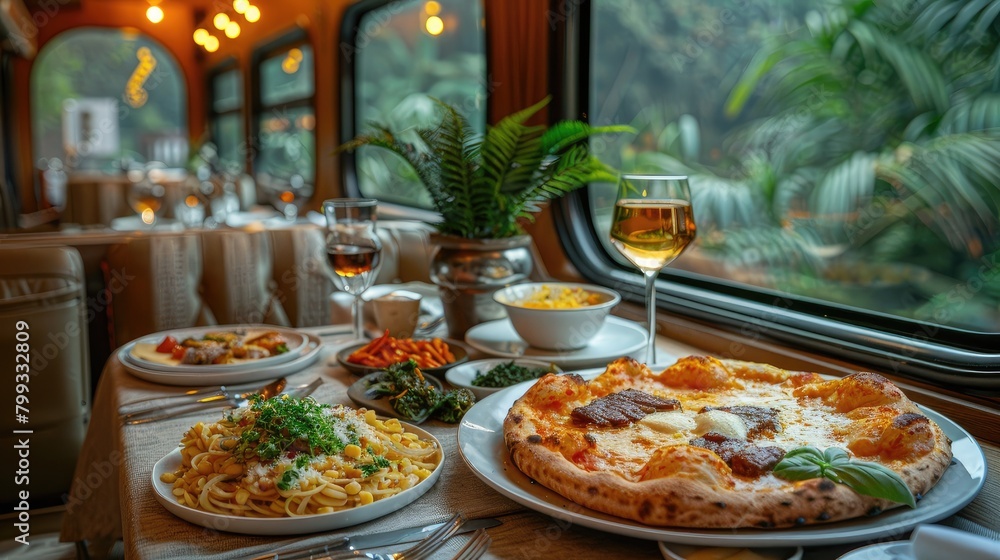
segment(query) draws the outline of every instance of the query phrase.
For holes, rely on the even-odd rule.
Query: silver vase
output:
[[[527,235],[498,239],[471,239],[434,233],[429,237],[435,248],[432,254],[430,278],[439,288],[450,337],[462,340],[468,329],[480,323],[506,317],[504,309],[492,300],[493,293],[500,288],[527,281],[533,269],[532,255],[530,250],[531,238]]]

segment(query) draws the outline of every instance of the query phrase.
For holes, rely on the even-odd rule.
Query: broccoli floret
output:
[[[463,388],[451,391],[444,395],[434,412],[434,417],[439,420],[449,423],[457,423],[464,415],[475,403],[475,396],[470,390]]]

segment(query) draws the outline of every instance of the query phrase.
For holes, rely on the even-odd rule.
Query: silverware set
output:
[[[500,525],[500,521],[492,518],[476,519],[465,521],[461,514],[456,514],[446,522],[422,527],[414,527],[367,535],[340,538],[334,542],[325,545],[293,549],[254,557],[250,560],[345,560],[354,558],[376,560],[426,560],[452,537],[458,534],[472,533],[472,537],[457,553],[454,560],[474,560],[482,556],[488,549],[491,543],[491,538],[486,531],[487,528]],[[415,545],[399,552],[387,553],[372,551],[367,552],[362,549],[375,548],[409,541],[422,534],[428,534]]]
[[[247,405],[249,397],[254,394],[262,394],[266,399],[283,393],[293,397],[302,397],[310,395],[324,382],[319,377],[308,384],[287,388],[286,378],[280,378],[261,387],[237,392],[233,389],[222,386],[212,392],[197,392],[165,397],[157,397],[128,403],[119,409],[120,420],[127,425],[143,424],[177,417],[213,408],[238,408]]]

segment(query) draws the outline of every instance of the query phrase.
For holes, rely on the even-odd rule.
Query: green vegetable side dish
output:
[[[496,365],[484,374],[477,372],[471,384],[477,387],[500,388],[507,387],[525,381],[536,379],[549,372],[555,372],[554,367],[544,368],[531,368],[517,365],[512,361]]]
[[[788,452],[774,468],[774,475],[787,480],[796,481],[823,477],[840,484],[845,484],[859,494],[885,499],[908,505],[912,508],[916,507],[914,496],[900,476],[890,469],[876,463],[851,460],[847,452],[838,448],[829,448],[823,451],[811,446],[797,448]]]
[[[373,397],[388,397],[391,406],[400,416],[415,422],[421,422],[430,417],[449,423],[457,423],[461,418],[475,403],[475,396],[467,389],[459,389],[443,393],[426,380],[414,360],[391,365],[378,374],[374,382],[367,387],[366,395]]]

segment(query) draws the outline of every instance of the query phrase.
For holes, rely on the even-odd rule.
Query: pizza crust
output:
[[[632,385],[659,396],[679,398],[683,402],[694,393],[704,398],[705,386],[685,369],[685,377],[697,385],[678,392],[676,387],[654,381],[670,374],[668,370],[658,375],[629,359],[610,364],[606,374],[589,383],[576,376],[545,376],[512,406],[504,422],[504,439],[515,465],[533,479],[584,507],[651,525],[699,528],[783,528],[874,515],[901,504],[857,494],[848,487],[821,478],[792,483],[767,474],[755,480],[736,476],[714,452],[679,441],[675,444],[644,450],[646,463],[639,471],[630,471],[612,460],[615,454],[597,449],[592,431],[605,428],[576,426],[569,421],[568,411],[595,398]],[[721,381],[717,370],[710,377],[720,400],[753,384],[788,394],[827,383],[815,375],[789,372],[758,364],[698,358],[714,370],[724,366],[731,379]],[[926,445],[929,433],[933,447],[919,456],[879,461],[900,474],[916,497],[926,493],[941,477],[951,461],[950,442],[937,425],[929,421],[918,423]],[[901,414],[919,414],[918,408],[890,383],[883,388],[886,398],[866,395],[856,399],[861,406],[848,409],[856,416],[863,416],[865,406],[877,401],[876,411],[885,416],[886,399],[891,396],[892,411]],[[860,382],[848,381],[839,387],[857,391],[857,385],[870,388],[882,382],[866,376]],[[822,393],[839,396],[831,407],[843,409],[845,400],[835,386],[824,386]],[[821,406],[823,397],[800,397],[803,406]],[[846,449],[851,430],[845,430],[841,447]],[[622,430],[606,437],[627,433]]]

